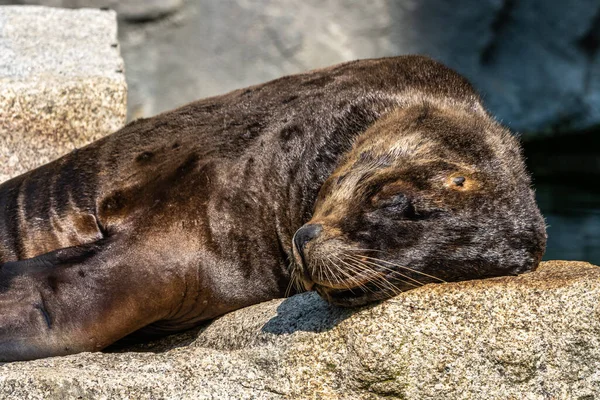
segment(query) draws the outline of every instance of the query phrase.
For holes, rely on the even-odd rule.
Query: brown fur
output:
[[[534,202],[516,142],[487,115],[468,82],[453,71],[425,57],[409,56],[352,62],[285,78],[200,101],[149,119],[135,121],[114,134],[40,168],[0,185],[0,361],[37,358],[102,348],[135,331],[151,334],[182,330],[236,309],[284,295],[290,281],[290,265],[299,255],[292,245],[293,234],[311,218],[319,195],[314,219],[330,220],[325,234],[351,244],[370,237],[369,245],[404,254],[410,246],[414,267],[443,273],[447,258],[453,262],[450,277],[466,279],[488,274],[513,273],[533,268],[543,253],[544,226]],[[419,177],[438,161],[455,160],[456,169],[440,175],[440,188],[420,197],[420,206],[444,209],[438,222],[462,216],[456,225],[434,224],[431,232],[443,240],[436,244],[421,220],[411,228],[396,220],[397,228],[387,220],[365,222],[360,195],[383,188],[380,197],[404,189],[418,194]],[[493,240],[494,231],[478,231],[464,221],[477,221],[478,210],[504,210],[514,214],[512,219],[499,218],[498,240],[513,250],[488,253],[484,244]],[[339,295],[352,305],[392,295],[383,289],[370,296]],[[452,174],[464,174],[470,180],[461,188],[439,192]],[[374,268],[369,278],[380,279],[382,272]],[[312,279],[306,264],[301,276]],[[401,177],[410,172],[416,177],[413,181]],[[492,222],[499,216],[488,212]]]
[[[328,300],[341,305],[356,305],[388,297],[401,291],[433,281],[460,280],[520,273],[535,268],[542,257],[545,243],[544,224],[535,203],[516,139],[481,109],[465,109],[431,99],[425,103],[394,110],[377,121],[361,135],[323,186],[317,199],[313,216],[306,226],[319,226],[319,233],[296,250],[296,276],[306,289],[315,288]],[[377,279],[362,279],[379,272]]]

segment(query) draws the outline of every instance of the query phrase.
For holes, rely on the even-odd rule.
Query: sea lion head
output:
[[[293,278],[308,290],[313,289],[333,304],[351,306],[391,297],[400,292],[432,282],[456,281],[519,274],[536,268],[545,250],[546,234],[544,221],[537,207],[518,141],[482,109],[424,103],[395,110],[380,119],[360,135],[319,191],[312,218],[295,233],[293,240],[294,265]]]

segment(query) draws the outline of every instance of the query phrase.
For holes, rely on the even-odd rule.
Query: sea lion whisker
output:
[[[302,292],[306,291],[306,289],[302,283],[300,276],[298,274],[294,273],[293,278],[294,286],[295,288],[299,293]],[[296,272],[296,267],[297,269],[296,265],[294,268],[294,272]]]
[[[373,283],[378,287],[383,290],[385,290],[385,288],[378,285],[374,280],[378,280],[383,283],[397,295],[403,292],[402,290],[392,283],[390,280],[383,276],[375,276]],[[358,267],[359,265],[363,268],[367,270],[372,270],[372,269],[358,260],[352,260],[358,264],[353,264]],[[400,279],[399,280],[404,283],[409,284],[415,287],[419,287],[410,282]]]
[[[338,280],[337,279],[334,272],[330,267],[330,263],[327,263],[326,259],[321,261],[322,267],[323,268],[324,268],[324,279],[331,282],[335,282]]]
[[[352,255],[348,254],[345,256],[357,262],[365,263],[382,269],[401,276],[402,277],[410,280],[413,282],[404,281],[406,280],[401,280],[401,281],[416,287],[422,286],[425,284],[418,280],[393,269],[377,263],[368,260],[364,260]],[[418,286],[414,284],[417,282]]]
[[[374,292],[368,288],[365,284],[360,282],[356,276],[353,276],[343,269],[341,268],[338,270],[343,274],[348,277],[348,280],[355,283],[364,292],[369,291]],[[338,257],[334,255],[334,256],[337,260],[351,268],[351,270],[353,270],[351,265]],[[358,274],[359,275],[363,272],[359,271]],[[349,289],[352,291],[351,287]]]
[[[365,256],[363,253],[360,257],[367,258],[385,263],[394,266],[411,271],[412,272],[426,276],[437,280],[441,282],[445,283],[447,282],[439,278],[422,272],[411,268],[410,267],[402,266],[398,264],[392,263],[388,261],[372,257]],[[345,246],[344,250],[356,251],[357,252],[362,252],[366,251],[379,252],[387,255],[391,255],[390,253],[382,250],[373,249],[365,248],[358,248],[349,246]]]
[[[384,275],[385,276],[376,276],[376,279],[379,279],[383,281],[387,284],[390,285],[396,290],[400,293],[403,291],[395,285]],[[361,260],[355,259],[352,261],[363,268],[371,270],[373,269],[372,267],[364,263]],[[415,284],[410,282],[403,279],[395,278],[397,279],[401,282],[417,287]]]
[[[286,290],[284,294],[284,297],[289,297],[293,289],[298,289],[297,280],[298,279],[294,274],[290,279],[290,280],[286,288]]]
[[[419,274],[436,280],[442,283],[447,283],[446,281],[442,279],[432,275],[404,266],[397,264],[384,260],[377,258],[365,256],[364,255],[360,257],[362,257],[375,261],[377,261],[393,266],[400,268]]]
[[[329,257],[327,257],[330,262],[335,266],[336,271],[337,271],[343,275],[349,280],[354,283],[359,287],[362,289],[362,285],[358,279],[357,279],[348,273],[342,268],[338,268],[340,267],[334,263]],[[340,262],[344,262],[338,257],[334,255],[332,256]],[[350,291],[352,291],[351,287],[347,286]],[[340,283],[342,283],[341,280]]]
[[[325,269],[325,280],[329,281],[330,282],[337,282],[338,280],[336,277],[335,273],[331,269],[329,265],[324,261],[326,260],[321,260],[321,263]],[[329,261],[331,264],[330,260]]]
[[[374,292],[370,289],[355,276],[353,276],[347,272],[344,268],[340,268],[336,266],[336,269],[346,277],[349,281],[353,283],[364,292],[365,292],[369,291],[373,293]],[[343,263],[344,263],[344,261],[338,257],[334,255],[335,258],[339,261]],[[354,293],[351,287],[348,286],[348,289],[353,293]]]
[[[291,267],[290,276],[290,281],[289,281],[285,292],[283,296],[287,298],[290,295],[292,288],[296,286],[297,275],[296,272],[296,266],[297,265],[293,264],[289,267]]]
[[[337,256],[333,256],[337,259],[342,263],[347,266],[349,267],[356,267],[356,266],[351,264]],[[361,271],[359,270],[357,271],[358,275],[361,275],[363,274],[367,271],[366,267],[365,269]],[[345,271],[341,270],[341,271],[345,273]],[[357,268],[353,268],[355,269]]]
[[[323,261],[321,260],[320,260],[317,265],[318,265],[317,274],[317,279],[320,281],[327,279],[328,280],[329,278],[326,270],[325,269],[325,265]]]
[[[369,281],[372,283],[379,289],[384,291],[389,288],[395,293],[399,293],[402,291],[394,285],[384,277],[376,275]],[[372,269],[364,265],[351,264],[344,261],[340,259],[340,261],[347,265],[350,270],[356,274],[360,275],[368,271],[373,272]],[[385,285],[383,286],[377,283],[381,282]],[[367,286],[363,284],[365,287],[368,288]]]
[[[379,277],[381,278],[377,278],[380,283],[381,281],[381,285],[377,285],[377,281],[373,281],[373,283],[384,291],[386,291],[386,289],[390,291],[395,295],[402,293],[402,291],[396,286],[384,277]]]
[[[340,269],[338,265],[328,256],[327,255],[326,259],[330,267],[329,269],[334,280],[334,282],[341,283],[342,283],[342,279],[338,276],[337,272],[343,272],[343,269]]]
[[[388,279],[384,276],[377,276],[376,278],[375,276],[373,283],[378,287],[383,290],[389,289],[390,290],[395,294],[393,295],[398,295],[403,292],[403,290],[399,288]],[[400,279],[398,279],[399,281],[415,287],[419,287],[410,282]],[[379,281],[384,285],[378,285],[375,281]],[[372,269],[369,267],[365,267],[363,263],[363,268],[365,268]]]
[[[361,257],[369,258],[375,260],[386,263],[390,265],[405,269],[437,280],[443,283],[447,283],[446,281],[440,278],[422,272],[409,267],[403,266],[384,260],[376,258],[366,256],[361,253]],[[359,252],[379,252],[391,256],[392,254],[388,252],[382,250],[365,248],[359,248],[347,246],[343,249],[347,250]]]
[[[372,261],[366,260],[361,260],[353,256],[349,255],[347,255],[347,257],[355,260],[364,263],[381,268],[385,270],[399,275],[411,281],[415,282],[418,286],[412,283],[410,283],[411,285],[417,287],[422,286],[425,284],[418,280],[409,276],[408,276],[390,268]]]

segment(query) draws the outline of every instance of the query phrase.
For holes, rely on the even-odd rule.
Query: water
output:
[[[594,190],[591,185],[587,187],[570,186],[558,183],[535,184],[538,203],[546,220],[548,237],[547,249],[544,258],[546,260],[555,259],[588,261],[595,264],[600,265],[600,190]]]
[[[524,144],[528,165],[533,174],[537,200],[541,210],[546,219],[548,236],[547,250],[544,259],[581,260],[600,265],[600,184],[600,131],[595,130],[576,134],[537,139]]]

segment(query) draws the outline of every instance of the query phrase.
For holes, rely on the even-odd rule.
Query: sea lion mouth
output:
[[[305,264],[299,264],[301,272],[299,277],[302,284],[307,291],[315,290],[319,287],[321,291],[328,292],[336,292],[345,291],[361,293],[372,292],[370,285],[378,280],[385,280],[386,274],[382,272],[373,270],[368,270],[362,271],[358,274],[352,275],[344,272],[344,276],[339,276],[333,271],[323,274],[321,270],[318,274],[311,274]]]
[[[330,303],[335,305],[347,307],[352,307],[364,305],[370,302],[385,299],[391,297],[394,293],[384,290],[378,285],[377,280],[385,279],[385,274],[377,271],[371,271],[367,275],[349,277],[345,279],[335,279],[332,281],[325,280],[321,281],[317,280],[303,281],[306,289],[315,291],[323,298]]]
[[[350,307],[362,306],[371,302],[385,299],[391,297],[391,294],[384,291],[367,291],[360,287],[337,289],[320,285],[314,285],[314,290],[324,299],[328,302],[337,306]]]
[[[369,302],[392,297],[404,291],[398,287],[393,276],[397,273],[388,267],[375,265],[370,269],[364,264],[361,268],[354,266],[352,262],[341,257],[333,257],[339,260],[340,264],[329,264],[305,258],[294,246],[293,250],[295,263],[294,273],[297,284],[307,291],[317,291],[324,299],[333,304],[348,306],[364,304]]]

